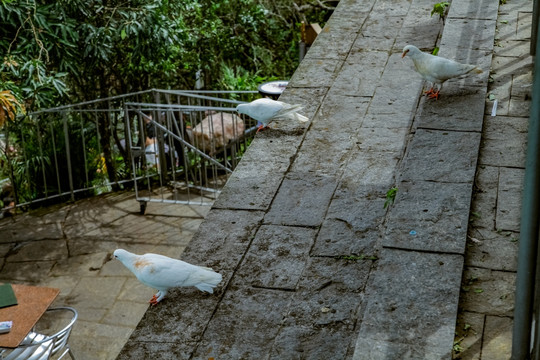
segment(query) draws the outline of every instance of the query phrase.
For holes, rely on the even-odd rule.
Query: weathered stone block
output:
[[[497,19],[499,4],[499,0],[480,0],[476,1],[460,0],[453,0],[448,13],[448,19],[458,18],[461,19],[495,20]]]
[[[459,283],[463,266],[463,257],[458,255],[421,253],[386,249],[381,252],[377,268],[372,275],[368,286],[369,298],[362,322],[353,359],[433,359],[450,358],[454,339],[455,321],[457,315],[459,294]]]
[[[274,226],[263,225],[259,229],[240,267],[236,272],[234,282],[241,286],[250,285],[259,287],[294,290],[305,267],[309,251],[313,244],[316,233],[314,229],[296,227]]]
[[[356,96],[372,96],[378,84],[388,58],[388,54],[383,51],[358,51],[349,55],[331,87],[328,94]]]
[[[394,204],[391,208],[387,217],[387,228],[383,242],[384,246],[404,249],[463,254],[465,249],[472,184],[439,183],[431,182],[401,182],[398,186],[398,193]]]
[[[522,195],[525,170],[523,169],[509,168],[500,168],[500,172],[498,192],[496,219],[496,230],[504,230],[519,231],[520,229]]]
[[[482,164],[505,167],[525,167],[525,160],[527,145],[528,119],[524,118],[498,116],[484,118],[485,128],[480,149],[480,155],[479,162]]]
[[[441,48],[459,48],[470,49],[493,50],[493,41],[495,34],[495,20],[483,20],[461,19],[447,19],[441,40],[440,45]]]
[[[238,265],[248,248],[259,224],[262,220],[263,212],[249,211],[223,210],[213,209],[202,224],[190,243],[183,253],[182,260],[192,263],[213,268],[216,271],[221,273],[225,270],[232,272]]]
[[[325,87],[330,87],[334,81],[339,72],[339,70],[343,64],[343,60],[333,59],[313,59],[305,58],[300,64],[294,73],[290,81],[290,87],[314,88]]]
[[[274,339],[279,331],[280,325],[290,303],[292,292],[248,288],[237,290],[229,289],[207,327],[203,338],[199,344],[193,358],[199,359],[213,357],[220,359],[224,358],[237,359],[255,359],[267,357],[271,350]]]
[[[403,171],[401,177],[401,181],[434,181],[460,183],[473,183],[481,134],[479,133],[431,130],[418,129],[408,147],[408,150],[403,165]]]
[[[299,171],[290,174],[284,180],[275,198],[269,211],[264,218],[264,222],[270,224],[282,225],[311,226],[315,227],[321,225],[324,219],[324,216],[337,185],[338,180],[332,176],[318,176],[308,172],[306,173]]]
[[[467,267],[463,273],[462,288],[462,301],[460,306],[469,311],[499,316],[512,316],[513,314],[515,299],[515,284],[516,274],[511,272],[499,271],[488,269]]]
[[[482,87],[469,87],[463,88],[458,84],[447,82],[442,88],[439,100],[430,99],[424,96],[420,102],[416,117],[416,126],[420,128],[443,130],[470,131],[481,132],[484,116],[484,100],[486,96],[486,90]]]

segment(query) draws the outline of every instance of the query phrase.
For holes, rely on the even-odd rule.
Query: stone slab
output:
[[[462,286],[462,297],[461,306],[468,311],[493,315],[498,316],[513,316],[515,300],[515,284],[516,274],[512,272],[500,271],[482,268],[467,267],[463,273]]]
[[[213,268],[216,271],[222,273],[232,272],[239,264],[254,237],[260,222],[262,221],[263,213],[254,211],[243,211],[214,209],[211,210],[188,246],[184,251],[182,255],[182,260],[195,264]]]
[[[362,291],[366,284],[372,264],[370,260],[360,261],[321,257],[311,257],[299,283],[298,291],[293,295],[292,301],[275,341],[270,355],[271,359],[293,358],[326,359],[342,359],[346,358],[356,340],[357,329],[355,325],[363,312],[364,302]]]
[[[271,349],[273,341],[277,334],[281,322],[288,308],[291,299],[291,292],[262,289],[245,288],[241,289],[229,289],[225,295],[204,333],[204,337],[199,343],[192,358],[199,359],[213,357],[217,359],[227,358],[234,359],[255,359],[267,357]]]
[[[495,36],[495,20],[454,19],[448,19],[446,23],[440,43],[440,48],[455,48],[472,49],[487,50],[491,51],[493,48],[493,40]]]
[[[355,338],[351,331],[347,331],[346,327],[338,325],[330,328],[310,325],[308,326],[293,326],[282,327],[275,340],[269,356],[270,360],[293,359],[346,359],[351,346],[351,342],[354,342]]]
[[[316,233],[314,229],[295,227],[289,227],[269,225],[263,225],[259,229],[246,254],[239,269],[235,273],[234,281],[238,286],[245,285],[268,288],[294,290],[305,267],[308,254],[313,244]]]
[[[312,59],[306,58],[299,65],[289,82],[289,86],[294,87],[309,88],[330,87],[336,78],[343,63],[343,61],[338,59]]]
[[[149,307],[137,327],[133,332],[129,342],[150,342],[159,343],[165,340],[179,343],[183,343],[200,340],[208,323],[218,304],[219,300],[218,296],[215,292],[213,295],[205,294],[195,288],[182,288],[170,291],[166,298],[157,306]]]
[[[432,181],[462,183],[472,183],[474,179],[481,135],[480,133],[418,129],[408,147],[407,152],[403,161],[401,179],[403,181]]]
[[[485,229],[489,231],[495,230],[495,212],[497,204],[497,191],[499,179],[499,168],[490,166],[479,165],[477,169],[472,203],[471,204],[470,225],[475,229]],[[475,237],[477,235],[471,235]]]
[[[391,50],[402,26],[405,18],[405,14],[399,15],[394,15],[390,10],[383,15],[383,14],[372,11],[365,23],[363,25],[359,35],[352,49],[366,48],[372,50]],[[402,11],[405,9],[398,5],[396,8],[401,8],[398,10]],[[379,5],[381,2],[377,2]]]
[[[453,344],[459,297],[459,286],[463,264],[463,257],[458,255],[422,253],[385,249],[381,252],[376,271],[370,276],[368,302],[360,329],[353,360],[370,359],[433,359],[450,358]]]
[[[387,218],[383,246],[395,248],[435,252],[463,254],[465,250],[471,196],[472,184],[441,183],[431,182],[401,182],[398,186],[398,192],[394,203],[389,211]]]
[[[350,51],[353,44],[358,34],[358,24],[362,24],[367,17],[367,13],[363,13],[359,18],[351,19],[351,21],[327,23],[320,34],[317,37],[314,43],[309,49],[304,59],[332,59],[345,60]]]
[[[500,172],[498,192],[497,208],[496,215],[496,230],[505,230],[518,231],[520,230],[521,208],[521,202],[523,194],[522,190],[525,173],[525,169],[507,168],[500,168]]]
[[[387,52],[383,51],[357,51],[349,55],[345,61],[329,91],[330,94],[346,95],[353,96],[373,96],[373,95],[378,84],[388,58]]]
[[[467,131],[481,132],[484,118],[484,100],[486,96],[486,90],[482,87],[468,87],[464,88],[456,84],[447,83],[442,87],[440,100],[436,100],[430,99],[425,96],[422,97],[416,116],[416,126],[420,128],[440,130]]]
[[[431,12],[433,8],[433,4],[421,1],[413,1],[412,5],[406,17],[393,46],[393,51],[401,53],[402,49],[408,44],[412,44],[421,49],[428,49],[432,50],[436,45],[438,37],[443,28],[443,22],[439,19],[437,15],[431,16]]]
[[[486,318],[482,352],[482,358],[487,358],[495,360],[505,360],[511,358],[513,322],[511,317],[506,317],[492,316],[488,315]]]
[[[470,267],[480,267],[503,271],[517,271],[519,239],[519,233],[509,232],[499,232],[486,229],[474,228],[469,231],[465,264]]]
[[[524,118],[512,117],[498,116],[496,117],[486,117],[484,121],[485,125],[480,151],[479,163],[487,165],[506,167],[525,167],[525,161],[527,145],[528,119]]]
[[[268,224],[282,225],[305,226],[315,227],[322,224],[327,209],[333,194],[337,186],[338,179],[332,176],[324,176],[314,175],[308,172],[299,172],[290,173],[284,180],[275,198],[269,211],[264,218],[264,222]]]
[[[458,18],[459,19],[467,19],[490,20],[496,20],[497,18],[499,6],[499,0],[480,0],[476,1],[460,0],[452,0],[452,2],[448,14],[448,19]]]
[[[276,131],[273,136],[267,135],[263,138],[259,138],[250,145],[249,149],[228,180],[220,195],[213,205],[214,208],[221,208],[251,210],[266,210],[269,206],[275,193],[280,185],[284,175],[290,164],[291,159],[295,156],[296,150],[301,140],[298,136],[280,135]],[[238,193],[244,194],[239,198]],[[266,130],[269,132],[274,130]]]
[[[129,341],[116,359],[119,360],[144,359],[148,359],[150,358],[158,360],[187,360],[191,359],[192,351],[196,346],[196,342],[151,342]]]
[[[386,211],[383,207],[385,199],[383,194],[367,187],[362,191],[351,192],[344,189],[338,189],[332,200],[329,210],[318,234],[316,242],[311,251],[312,255],[321,256],[364,255],[369,256],[375,254],[376,244],[379,237],[378,228],[383,222]]]
[[[463,311],[458,315],[457,322],[455,343],[459,345],[461,350],[457,352],[454,347],[454,354],[459,355],[461,359],[474,360],[480,360],[482,351],[482,338],[484,330],[485,315]]]

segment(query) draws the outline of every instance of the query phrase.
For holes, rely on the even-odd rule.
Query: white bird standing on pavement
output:
[[[305,122],[309,120],[307,117],[297,113],[302,109],[302,105],[291,105],[280,101],[276,101],[268,98],[261,98],[245,104],[238,105],[236,109],[240,114],[245,114],[258,121],[260,124],[257,132],[264,128],[268,127],[268,123],[273,120],[282,119],[299,120],[297,121]]]
[[[169,289],[175,287],[186,287],[193,286],[204,292],[213,293],[213,288],[221,282],[223,276],[209,268],[193,265],[180,260],[174,259],[161,255],[149,253],[142,255],[134,254],[122,249],[118,249],[114,251],[114,257],[122,262],[137,278],[143,284],[158,290],[158,291],[149,302],[154,305],[160,302],[166,295]]]
[[[431,88],[425,93],[431,98],[438,99],[442,85],[446,80],[473,72],[480,74],[483,71],[474,65],[458,63],[459,62],[422,52],[416,47],[412,45],[406,45],[403,50],[402,57],[409,56],[412,60],[418,73],[427,81],[431,83]],[[434,90],[434,84],[438,85],[437,90]]]

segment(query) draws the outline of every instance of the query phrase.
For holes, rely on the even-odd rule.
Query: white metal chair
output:
[[[72,316],[68,325],[61,330],[52,335],[46,335],[35,332],[35,327],[25,338],[17,348],[10,350],[4,349],[0,354],[0,359],[5,360],[44,360],[49,359],[53,356],[58,360],[63,358],[68,352],[72,360],[76,360],[69,346],[68,341],[71,331],[77,319],[78,315],[77,311],[70,307],[49,308],[46,313],[65,311],[71,312]]]

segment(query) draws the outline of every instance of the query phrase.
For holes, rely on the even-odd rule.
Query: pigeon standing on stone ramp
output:
[[[114,251],[113,257],[122,262],[137,278],[143,284],[158,290],[158,291],[149,302],[153,305],[157,304],[166,296],[169,289],[175,287],[186,287],[193,286],[204,292],[213,293],[213,288],[221,282],[223,276],[209,268],[193,265],[180,260],[174,259],[161,255],[149,253],[142,255],[134,254],[122,249],[118,249]]]
[[[427,81],[431,83],[431,88],[425,92],[429,98],[433,98],[438,99],[442,85],[446,80],[474,72],[479,74],[483,72],[481,69],[474,65],[458,63],[458,62],[448,59],[432,55],[421,51],[416,47],[412,45],[406,45],[403,50],[402,57],[409,56],[412,60],[418,73]],[[437,90],[434,89],[434,84],[437,84]]]
[[[247,115],[260,123],[257,132],[264,128],[268,128],[268,123],[273,120],[284,119],[296,120],[301,122],[305,122],[309,120],[307,117],[297,113],[302,109],[302,105],[291,105],[280,101],[276,101],[268,98],[261,98],[245,104],[238,105],[236,109],[238,113]]]

